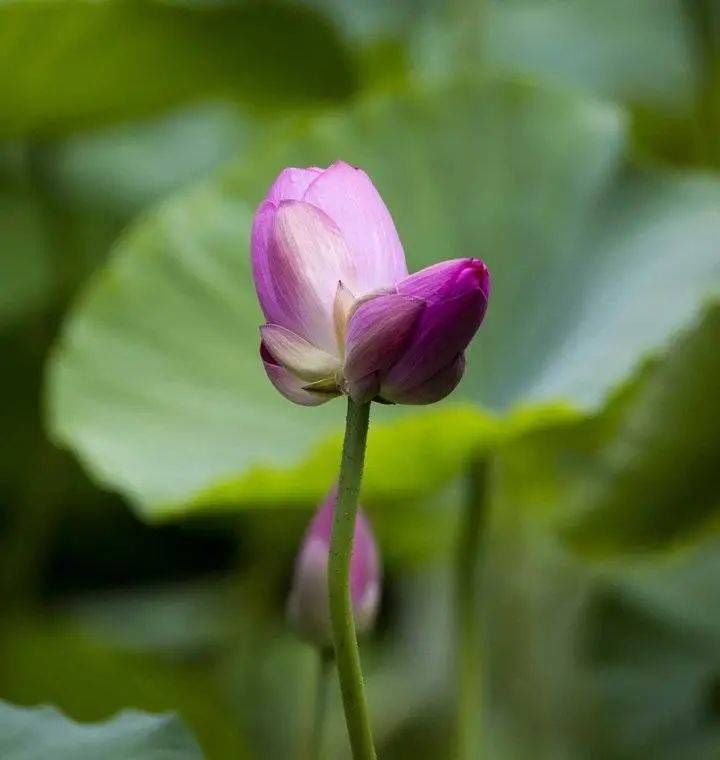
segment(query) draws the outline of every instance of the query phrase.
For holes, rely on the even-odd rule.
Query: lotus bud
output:
[[[328,647],[331,642],[331,629],[328,593],[328,561],[334,509],[338,492],[334,488],[316,513],[305,533],[296,561],[292,586],[287,608],[288,619],[295,630],[304,638],[321,647]],[[381,572],[378,551],[369,522],[360,508],[356,520],[350,567],[350,586],[356,629],[360,633],[370,630],[375,622],[381,594],[380,580]]]
[[[259,301],[267,322],[261,328],[261,356],[268,378],[284,396],[301,405],[317,405],[344,393],[359,403],[376,400],[388,403],[428,404],[446,397],[459,383],[465,367],[464,351],[483,321],[490,292],[490,278],[486,265],[478,258],[461,258],[438,263],[409,276],[404,252],[392,219],[375,187],[363,171],[338,161],[326,169],[284,169],[255,213],[251,244],[253,272]]]

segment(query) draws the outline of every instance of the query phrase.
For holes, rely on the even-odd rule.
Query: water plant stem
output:
[[[485,461],[473,461],[468,468],[466,493],[462,511],[457,545],[455,587],[456,682],[457,692],[455,734],[455,760],[468,760],[479,757],[480,695],[480,637],[478,628],[478,583],[483,525],[486,503],[487,465]]]
[[[360,486],[362,477],[369,421],[370,404],[357,404],[349,398],[348,402],[345,434],[339,476],[337,501],[334,513],[328,570],[329,601],[335,656],[349,738],[354,760],[372,760],[376,758],[366,700],[350,592],[350,561]]]
[[[317,653],[317,669],[311,729],[308,739],[307,750],[307,760],[321,760],[323,747],[325,721],[326,721],[329,682],[333,663],[333,653],[331,648],[320,648]]]
[[[696,91],[696,113],[697,157],[702,163],[715,167],[720,167],[720,7],[712,0],[685,0],[684,5],[693,39],[698,76]]]

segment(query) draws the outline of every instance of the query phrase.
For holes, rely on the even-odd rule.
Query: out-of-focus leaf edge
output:
[[[503,416],[496,416],[472,404],[452,405],[423,411],[395,422],[378,424],[372,428],[367,457],[363,497],[367,503],[408,502],[430,494],[458,476],[471,460],[490,456],[500,448],[547,429],[597,422],[605,415],[618,413],[626,396],[631,396],[672,360],[672,356],[703,330],[711,314],[720,311],[720,300],[713,299],[701,305],[692,325],[675,334],[662,350],[652,352],[639,360],[633,373],[609,392],[604,403],[596,411],[582,410],[565,402],[519,407]],[[147,519],[168,519],[188,513],[232,510],[248,508],[306,507],[316,501],[332,481],[339,459],[341,436],[339,432],[320,443],[307,457],[291,468],[253,467],[243,475],[222,480],[199,492],[185,502],[153,505],[152,513],[144,513]],[[570,543],[582,550],[584,532],[579,523],[562,531]],[[396,486],[390,491],[386,488],[387,477],[381,474],[389,470],[396,475]]]

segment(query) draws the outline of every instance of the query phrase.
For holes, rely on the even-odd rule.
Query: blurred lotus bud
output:
[[[483,320],[491,290],[487,266],[478,258],[462,258],[439,263],[408,276],[404,252],[391,216],[369,177],[363,171],[338,161],[326,169],[284,169],[255,213],[251,243],[253,271],[259,301],[267,321],[261,328],[261,356],[269,379],[283,395],[301,405],[318,405],[344,392],[360,404],[374,399],[390,403],[425,404],[440,400],[455,388],[465,369],[464,351]]]
[[[334,488],[313,518],[304,536],[296,561],[293,581],[287,608],[288,620],[300,636],[323,648],[331,643],[331,627],[329,610],[327,570],[334,509],[338,492]],[[372,628],[376,618],[381,592],[381,572],[378,551],[369,523],[360,508],[356,520],[351,559],[350,576],[350,587],[357,632],[362,633]]]

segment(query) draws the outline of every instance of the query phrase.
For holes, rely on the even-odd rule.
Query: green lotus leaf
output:
[[[101,757],[107,760],[126,760],[131,757],[140,760],[201,760],[202,754],[198,746],[178,719],[168,715],[154,716],[128,710],[105,722],[96,724],[77,724],[52,707],[28,708],[14,707],[6,703],[0,703],[0,753],[5,760],[42,760],[50,755],[58,760],[96,760]]]
[[[311,9],[278,4],[131,1],[121,0],[8,0],[0,5],[0,136],[56,135],[93,125],[136,117],[187,102],[227,96],[260,107],[287,107],[323,104],[347,98],[354,90],[354,73],[348,54],[332,27]]]
[[[73,448],[100,482],[126,493],[149,517],[221,503],[235,506],[304,501],[317,498],[333,479],[343,408],[337,401],[316,409],[297,408],[279,396],[267,382],[257,356],[259,313],[247,258],[251,214],[274,175],[285,165],[326,164],[339,157],[367,168],[393,212],[412,271],[443,258],[468,255],[485,257],[493,276],[493,293],[485,325],[469,351],[467,374],[452,399],[432,409],[375,408],[367,474],[367,493],[377,502],[411,498],[445,484],[470,457],[536,425],[547,426],[552,409],[564,419],[569,410],[591,411],[651,353],[662,353],[673,335],[696,318],[702,300],[717,291],[720,184],[715,179],[634,168],[623,159],[626,136],[622,112],[613,106],[521,83],[493,81],[401,97],[382,97],[276,135],[217,178],[168,202],[144,218],[119,244],[109,265],[98,274],[77,303],[51,362],[49,378],[50,426],[58,441]]]

